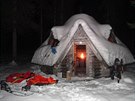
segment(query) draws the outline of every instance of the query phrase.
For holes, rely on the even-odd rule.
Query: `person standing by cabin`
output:
[[[122,58],[120,62],[121,68],[121,73],[125,72],[124,71],[123,60]]]
[[[111,71],[110,75],[112,80],[114,80],[114,78],[116,75],[116,70],[118,63],[118,59],[116,58],[112,67],[111,66]]]
[[[116,75],[118,84],[119,83],[121,78],[121,66],[122,65],[118,64],[116,70]]]
[[[121,78],[121,74],[122,68],[120,60],[117,58],[116,58],[114,62],[114,65],[112,67],[111,74],[111,78],[113,81],[116,76],[117,79],[118,84],[119,83]]]

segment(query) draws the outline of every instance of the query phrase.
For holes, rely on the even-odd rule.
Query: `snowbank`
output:
[[[91,80],[81,81],[69,82],[65,82],[63,79],[59,79],[59,83],[57,84],[50,85],[44,86],[32,86],[30,92],[26,92],[26,94],[28,93],[31,95],[27,96],[17,96],[17,92],[15,95],[2,90],[0,92],[0,101],[135,101],[135,95],[134,97],[135,91],[135,72],[126,71],[122,76],[122,81],[121,79],[120,83],[117,83],[117,80],[112,80],[109,78],[103,78]],[[2,70],[6,71],[6,74],[10,74],[11,72],[10,70],[12,70],[12,72],[22,72],[22,71],[24,72],[28,70],[33,71],[33,69],[23,66],[15,67],[10,67],[8,66],[7,68],[1,67],[0,68],[2,68]],[[1,77],[0,80],[5,79],[5,75],[4,77],[5,72],[1,71],[0,72]],[[34,71],[42,74],[37,68]],[[129,69],[134,71],[135,69],[135,68],[131,67],[128,68],[131,68]],[[15,87],[14,85],[13,87]],[[7,71],[8,70],[10,71]]]

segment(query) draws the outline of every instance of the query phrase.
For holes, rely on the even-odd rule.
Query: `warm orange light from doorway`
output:
[[[84,59],[85,58],[84,53],[81,53],[80,56],[81,59]]]

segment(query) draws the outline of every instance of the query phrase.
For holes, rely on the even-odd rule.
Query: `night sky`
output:
[[[125,43],[132,52],[134,55],[135,53],[135,29],[131,29],[127,24],[127,22],[131,23],[135,23],[135,6],[130,2],[135,0],[81,0],[1,0],[1,25],[0,54],[0,62],[7,62],[12,60],[13,58],[13,33],[16,33],[17,37],[17,48],[16,61],[21,61],[20,58],[21,57],[25,58],[22,60],[25,60],[30,61],[33,55],[35,50],[40,46],[42,42],[44,42],[49,35],[50,31],[50,29],[54,26],[59,25],[63,25],[72,15],[80,13],[85,13],[90,15],[94,17],[99,23],[104,24],[106,23],[111,25],[115,33],[119,38],[121,41]]]

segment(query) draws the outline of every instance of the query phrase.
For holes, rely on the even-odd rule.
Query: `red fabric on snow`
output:
[[[35,76],[27,81],[27,85],[31,85],[40,84],[52,84],[56,83],[56,79],[55,81],[52,77],[47,78],[40,75],[35,75]]]
[[[19,83],[26,79],[27,79],[35,75],[34,73],[27,71],[29,72],[23,73],[15,73],[11,74],[7,77],[6,78],[6,82],[17,83]]]
[[[11,74],[7,77],[6,78],[6,82],[15,83],[19,83],[26,79],[27,79],[27,85],[28,85],[31,86],[29,85],[40,84],[53,84],[57,82],[56,80],[55,80],[51,77],[47,77],[47,78],[38,74],[39,75],[37,75],[33,73],[28,71],[29,72],[23,73],[15,73]]]

